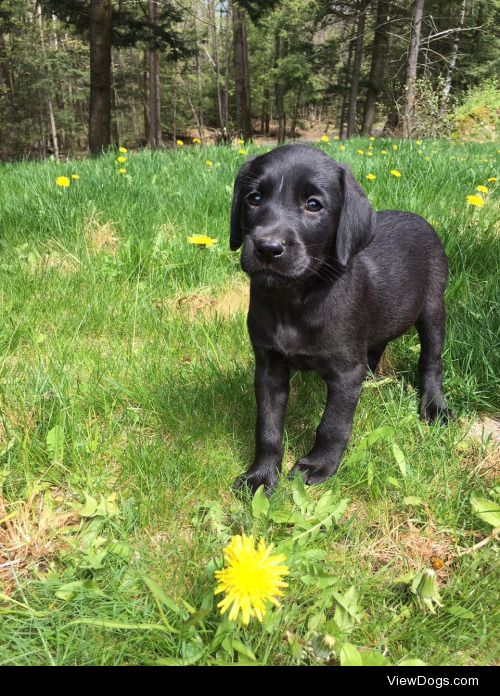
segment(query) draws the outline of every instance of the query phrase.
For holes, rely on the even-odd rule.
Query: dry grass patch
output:
[[[114,257],[117,252],[119,239],[116,233],[116,227],[113,221],[102,222],[98,213],[94,210],[85,221],[83,228],[84,237],[89,251],[94,254],[105,253]]]
[[[358,547],[364,559],[368,560],[373,570],[385,567],[394,571],[396,577],[409,570],[417,571],[425,567],[433,567],[441,577],[446,577],[450,563],[456,556],[456,545],[453,539],[446,533],[438,530],[430,517],[422,526],[417,524],[406,516],[391,514],[389,510],[376,512],[375,510],[367,511],[364,507],[350,512],[365,521],[369,520],[366,537],[359,542]]]
[[[28,252],[20,254],[20,260],[25,271],[33,275],[38,276],[50,271],[56,271],[61,275],[68,275],[79,271],[81,267],[81,261],[61,245],[54,241],[48,244],[45,252],[41,253],[33,249]]]
[[[78,523],[78,514],[74,511],[67,511],[66,494],[60,490],[39,490],[31,494],[26,500],[10,502],[0,495],[0,586],[6,594],[14,587],[16,578],[29,575],[35,571],[45,572],[51,559],[60,555],[61,551],[68,548],[68,544],[64,537],[64,531]]]
[[[500,478],[500,420],[496,417],[484,417],[475,421],[469,429],[462,441],[458,443],[457,449],[460,455],[460,464],[462,468],[474,474],[491,485]]]
[[[500,446],[491,446],[486,448],[481,448],[476,445],[472,445],[461,461],[462,466],[470,470],[472,465],[475,474],[489,484],[493,484],[500,479]]]
[[[248,308],[249,294],[248,282],[244,280],[238,280],[230,283],[217,294],[209,288],[202,288],[196,292],[184,294],[166,302],[156,301],[155,305],[160,307],[166,304],[174,311],[180,311],[188,315],[190,319],[201,317],[205,319],[211,319],[217,316],[227,320],[241,312],[245,314]]]
[[[240,312],[246,313],[248,311],[249,299],[249,282],[245,279],[241,279],[233,282],[225,288],[223,292],[216,296],[214,308],[216,314],[226,319],[230,318]]]
[[[62,275],[66,275],[74,273],[80,270],[81,262],[73,255],[63,250],[55,249],[42,255],[36,267],[36,271],[40,273],[50,270],[55,270]]]
[[[481,441],[490,441],[500,446],[500,416],[484,416],[473,422],[468,434],[469,438],[475,438]]]

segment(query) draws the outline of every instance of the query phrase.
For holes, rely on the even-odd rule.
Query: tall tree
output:
[[[89,150],[91,154],[97,155],[110,146],[111,138],[111,59],[112,13],[111,0],[91,0],[89,22],[90,56],[90,92],[89,115]]]
[[[388,44],[388,36],[387,27],[389,18],[388,14],[389,10],[389,4],[388,0],[378,0],[377,5],[373,43],[370,74],[368,82],[364,111],[362,130],[363,135],[369,135],[373,126],[376,103],[382,86],[385,64],[387,58]]]
[[[451,86],[457,60],[460,37],[460,33],[463,28],[465,22],[466,6],[466,0],[461,0],[458,26],[455,33],[445,81],[441,100],[440,111],[440,116],[443,117],[445,113],[448,99],[451,90]]]
[[[275,71],[276,75],[275,92],[276,105],[278,120],[278,127],[277,138],[279,145],[285,141],[286,133],[286,118],[284,98],[285,96],[285,81],[284,76],[277,66],[282,59],[283,61],[283,53],[282,40],[279,28],[275,32]]]
[[[153,149],[161,148],[162,142],[161,115],[160,90],[160,50],[154,38],[154,31],[158,25],[158,0],[148,0],[148,14],[150,26],[152,34],[148,51],[149,65],[149,125],[148,132],[149,146]]]
[[[232,7],[233,43],[233,49],[235,80],[236,110],[236,125],[238,130],[243,136],[244,140],[250,140],[252,136],[251,109],[250,84],[247,35],[245,16],[245,12],[238,4],[233,2]]]
[[[45,35],[44,31],[42,7],[38,2],[36,8],[37,19],[39,28],[41,51],[44,75],[44,87],[46,94],[46,98],[50,124],[53,148],[55,159],[59,162],[59,145],[52,97],[51,88],[51,79],[49,63],[47,59],[47,53],[45,45]]]
[[[6,22],[6,18],[0,17],[0,80],[1,92],[4,98],[2,103],[3,108],[0,113],[4,117],[0,119],[0,159],[11,159],[17,154],[18,126],[18,115],[15,102],[12,72],[10,66],[9,55],[3,33],[3,28],[1,25],[1,19]]]
[[[219,43],[217,26],[215,8],[215,0],[208,0],[207,5],[207,9],[213,56],[212,61],[215,77],[215,89],[217,100],[217,111],[219,127],[222,133],[227,126],[224,110],[223,100],[221,90],[221,66],[219,52]]]
[[[403,121],[403,137],[410,137],[413,125],[413,116],[415,93],[415,83],[417,72],[417,66],[422,22],[425,0],[414,0],[413,13],[411,24],[410,43],[407,63],[407,67],[405,89],[405,97]]]
[[[359,0],[357,7],[358,9],[358,18],[356,34],[350,93],[348,118],[347,127],[347,137],[349,138],[356,134],[356,124],[357,104],[361,65],[365,27],[366,13],[370,0]]]

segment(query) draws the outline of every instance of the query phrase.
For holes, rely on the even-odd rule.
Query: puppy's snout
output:
[[[284,254],[286,246],[286,242],[282,240],[261,239],[256,241],[255,246],[256,253],[259,258],[267,262],[271,262],[279,258]]]

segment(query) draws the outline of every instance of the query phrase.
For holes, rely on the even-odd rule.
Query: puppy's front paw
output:
[[[323,459],[306,456],[297,462],[290,472],[288,478],[292,480],[297,472],[301,475],[305,483],[309,485],[319,484],[327,480],[337,471],[339,464],[328,462]]]
[[[276,468],[267,468],[251,469],[238,477],[234,483],[234,488],[238,490],[248,489],[253,495],[261,485],[264,485],[265,495],[269,495],[276,486],[278,478],[278,472]]]
[[[420,408],[420,415],[421,419],[429,423],[437,422],[445,426],[449,422],[455,420],[455,413],[446,407],[439,408],[433,403],[429,403],[427,404],[422,404]]]

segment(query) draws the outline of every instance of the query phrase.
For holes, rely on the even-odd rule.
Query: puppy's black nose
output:
[[[271,262],[283,255],[286,244],[284,241],[261,239],[256,241],[255,245],[257,256],[263,260]]]

